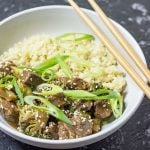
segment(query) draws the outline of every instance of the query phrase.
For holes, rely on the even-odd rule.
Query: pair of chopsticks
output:
[[[150,89],[148,85],[147,84],[135,70],[122,55],[118,50],[115,45],[113,45],[106,35],[103,32],[89,17],[89,16],[82,11],[80,7],[76,4],[74,0],[68,0],[68,1],[70,4],[76,11],[85,22],[92,30],[99,39],[100,40],[101,40],[111,53],[117,60],[120,64],[127,72],[135,82],[141,89],[150,100]],[[120,32],[113,24],[108,18],[102,10],[95,1],[96,0],[88,0],[89,3],[97,13],[100,18],[109,30],[114,36],[130,57],[139,69],[147,79],[149,82],[150,80],[150,72],[141,59],[137,54],[129,43],[123,36]]]

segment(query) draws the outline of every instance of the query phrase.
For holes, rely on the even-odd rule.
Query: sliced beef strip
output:
[[[69,100],[68,102],[63,93],[57,93],[59,94],[49,96],[48,98],[50,101],[50,102],[59,107],[63,108],[67,105],[69,104]]]
[[[59,140],[70,139],[72,139],[76,138],[76,135],[75,131],[74,126],[69,125],[61,121],[59,121],[58,124],[58,132]]]
[[[73,125],[72,126],[65,123],[61,121],[58,122],[58,131],[59,139],[70,139],[82,137],[92,134],[92,129],[93,127],[92,120],[86,119],[88,118],[81,116],[83,115],[74,115],[72,119],[71,117],[71,119],[73,123]]]
[[[11,61],[7,61],[0,64],[0,73],[2,73],[3,75],[7,75],[10,74],[8,75],[13,74],[13,70],[12,67],[16,65]]]
[[[8,101],[13,101],[17,99],[17,97],[12,91],[2,88],[0,88],[0,97],[1,97]]]
[[[74,100],[72,104],[73,109],[84,111],[90,111],[93,105],[93,102],[91,101],[84,101],[78,100]]]
[[[66,85],[69,89],[78,90],[87,90],[89,87],[88,83],[82,79],[78,78],[73,78],[72,80],[68,80],[66,84]]]
[[[33,86],[39,85],[39,84],[43,83],[43,81],[39,75],[29,70],[24,70],[21,75],[21,81],[25,84]]]
[[[93,134],[92,133],[92,131],[93,125],[92,120],[88,119],[87,118],[80,115],[75,115],[77,116],[74,116],[73,120],[76,128],[75,129],[76,134],[76,138],[83,137],[89,135]]]
[[[58,139],[58,129],[57,124],[53,122],[49,122],[49,123],[48,127],[47,125],[44,131],[42,132],[49,137],[51,139],[56,139],[54,140]]]
[[[19,113],[17,106],[13,103],[5,100],[1,98],[0,99],[0,112],[5,119],[10,122],[16,124],[18,123]]]
[[[112,113],[112,111],[109,104],[106,102],[94,102],[95,111],[94,114],[96,118],[103,119],[110,117]]]
[[[83,79],[77,78],[72,78],[72,79],[65,77],[59,77],[54,81],[57,85],[61,85],[61,86],[66,89],[77,90],[87,90],[89,88],[89,84],[85,81]]]

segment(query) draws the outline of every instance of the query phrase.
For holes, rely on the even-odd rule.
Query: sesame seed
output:
[[[102,107],[105,108],[106,106],[106,104],[103,104]]]
[[[81,128],[77,129],[80,131],[83,131],[83,129]]]
[[[43,121],[40,126],[40,127],[44,127],[45,123]]]
[[[9,71],[11,69],[7,67],[7,68],[4,69],[7,71]]]
[[[11,105],[11,108],[14,108],[14,105]]]
[[[90,124],[93,120],[91,119],[89,120]]]
[[[38,120],[39,123],[41,123],[41,120]]]
[[[82,104],[83,108],[87,107],[83,104],[83,106]]]
[[[77,85],[74,81],[73,84],[73,85]]]

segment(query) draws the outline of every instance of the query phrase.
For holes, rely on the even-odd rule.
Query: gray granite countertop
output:
[[[149,68],[150,66],[150,0],[97,0],[102,7],[108,15],[110,17],[125,27],[135,38],[138,42],[142,48],[146,58]],[[108,137],[103,140],[88,146],[82,147],[74,150],[77,150],[117,150],[150,150],[150,102],[145,96],[141,105],[137,111],[131,119],[120,129],[112,135]],[[51,5],[55,4],[64,5],[68,5],[66,0],[0,0],[0,20],[1,20],[15,13],[29,8],[46,5]],[[0,131],[0,150],[42,150],[42,149],[30,146],[17,141]],[[91,9],[86,0],[76,0],[82,7]],[[137,99],[132,99],[135,101]]]

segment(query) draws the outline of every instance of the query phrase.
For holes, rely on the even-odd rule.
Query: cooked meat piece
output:
[[[1,97],[8,101],[13,101],[17,99],[17,97],[12,91],[2,88],[0,88],[0,97]]]
[[[39,85],[39,84],[43,83],[43,81],[40,76],[39,76],[35,73],[29,70],[24,70],[21,75],[21,81],[25,84],[33,86]]]
[[[13,74],[13,70],[12,67],[16,65],[11,61],[7,61],[0,64],[0,71],[3,75],[12,74]]]
[[[71,126],[61,121],[58,122],[58,131],[59,139],[70,139],[77,138],[85,136],[92,134],[92,129],[93,125],[92,124],[92,120],[90,120],[85,117],[84,117],[80,114],[76,115],[74,115],[72,119],[71,117],[71,119],[73,123],[73,125]]]
[[[81,104],[82,106],[82,101],[80,100],[74,100],[73,102],[72,100],[72,105],[73,109],[77,109]]]
[[[72,105],[73,109],[75,109],[85,111],[89,111],[92,107],[93,106],[93,102],[91,101],[86,101],[77,100],[73,101]]]
[[[50,101],[52,103],[57,106],[62,108],[67,105],[69,104],[69,100],[68,102],[63,93],[57,93],[59,94],[49,96],[48,98]]]
[[[93,120],[93,130],[92,128],[93,132],[94,133],[98,133],[96,132],[100,131],[101,127],[101,120],[96,118],[94,119]]]
[[[108,103],[106,102],[95,102],[94,104],[95,110],[95,114],[94,112],[95,117],[100,119],[104,119],[111,116],[112,112],[112,111]]]
[[[74,126],[69,125],[61,121],[59,121],[58,124],[58,130],[59,140],[69,139],[73,139],[76,138],[76,135]]]
[[[85,103],[84,101],[80,107],[81,107],[81,110],[90,111],[93,105],[93,102],[91,101],[86,101]]]
[[[89,87],[88,83],[82,79],[78,78],[73,78],[72,80],[68,80],[66,84],[66,87],[68,87],[68,89],[77,90],[87,90]]]
[[[51,139],[56,139],[54,140],[58,139],[58,131],[57,124],[53,122],[49,122],[49,126],[46,126],[45,130],[43,131],[44,135],[47,135],[45,136]]]
[[[79,78],[75,78],[71,79],[66,77],[59,77],[55,80],[55,84],[60,85],[64,88],[66,89],[79,90],[87,90],[89,88],[89,84],[85,81],[84,80]]]
[[[0,112],[5,119],[10,122],[16,124],[18,123],[19,114],[18,109],[14,103],[7,101],[1,98],[0,99]]]
[[[82,116],[82,114],[78,115],[75,115],[73,118],[73,122],[75,126],[76,139],[77,138],[82,137],[92,134],[92,132],[93,124],[91,119],[87,119],[87,118]]]

